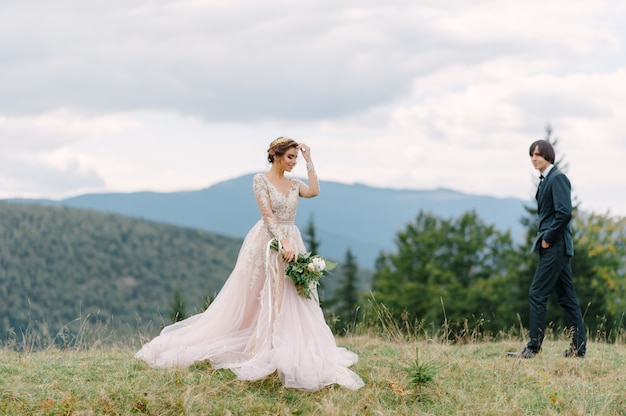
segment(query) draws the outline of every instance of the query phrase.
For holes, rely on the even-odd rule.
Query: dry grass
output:
[[[203,364],[182,370],[162,370],[152,369],[133,358],[134,348],[101,346],[84,349],[48,349],[40,351],[18,352],[8,348],[0,351],[0,415],[310,415],[582,415],[626,415],[625,381],[626,347],[622,344],[590,343],[586,359],[571,359],[554,356],[568,347],[566,340],[548,339],[543,353],[529,360],[505,357],[506,351],[519,350],[524,344],[520,341],[477,342],[461,345],[432,340],[409,341],[362,335],[337,339],[339,344],[359,353],[359,363],[352,368],[365,380],[366,386],[355,392],[334,385],[313,393],[284,388],[275,375],[258,382],[239,382],[230,371],[213,369]],[[408,384],[409,376],[404,369],[415,361],[416,346],[419,350],[419,361],[435,368],[434,380],[418,389]]]

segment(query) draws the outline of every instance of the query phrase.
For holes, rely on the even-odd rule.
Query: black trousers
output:
[[[545,334],[547,303],[550,295],[555,292],[559,304],[565,312],[565,323],[572,333],[572,346],[576,348],[581,355],[586,353],[586,335],[581,310],[574,287],[570,260],[570,256],[566,255],[563,244],[556,244],[546,249],[540,249],[538,266],[529,291],[530,321],[529,327],[530,335],[530,340],[527,347],[536,352],[540,351]]]

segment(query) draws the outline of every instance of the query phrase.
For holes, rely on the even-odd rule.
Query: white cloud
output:
[[[548,121],[561,141],[559,151],[565,154],[574,188],[585,207],[626,214],[626,198],[621,197],[621,166],[626,154],[624,105],[625,81],[624,25],[626,5],[614,0],[586,1],[397,1],[293,1],[277,0],[220,2],[203,0],[173,1],[58,1],[29,0],[0,6],[0,196],[26,195],[64,196],[88,190],[111,191],[195,189],[266,167],[264,151],[269,141],[282,134],[311,144],[321,179],[403,188],[450,188],[473,193],[531,198],[534,175],[527,156],[529,142],[543,136]],[[597,180],[597,170],[603,171],[601,184]]]

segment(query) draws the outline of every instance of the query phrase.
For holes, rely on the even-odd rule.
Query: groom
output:
[[[539,262],[529,292],[530,316],[530,340],[525,348],[520,352],[509,353],[508,355],[532,359],[541,349],[546,326],[546,313],[548,298],[554,292],[557,296],[558,302],[565,312],[565,322],[572,335],[571,347],[565,351],[564,356],[584,358],[586,350],[586,336],[580,308],[574,286],[570,261],[574,253],[570,221],[572,215],[571,186],[567,176],[554,165],[555,153],[551,144],[545,140],[538,140],[531,145],[529,152],[533,165],[541,174],[536,196],[538,216],[538,233],[533,246],[533,252],[539,252]]]

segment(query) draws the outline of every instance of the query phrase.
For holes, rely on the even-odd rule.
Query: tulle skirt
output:
[[[314,391],[331,384],[337,384],[355,390],[365,385],[360,377],[348,368],[357,362],[357,354],[336,345],[335,339],[324,318],[318,299],[307,299],[298,295],[294,286],[284,273],[285,265],[269,246],[272,236],[260,220],[250,231],[243,242],[235,267],[218,295],[205,311],[164,328],[158,336],[146,344],[134,355],[154,368],[185,367],[207,360],[216,368],[228,368],[242,380],[258,380],[276,372],[286,387]],[[306,250],[300,232],[292,222],[279,225],[288,239],[300,253]]]

